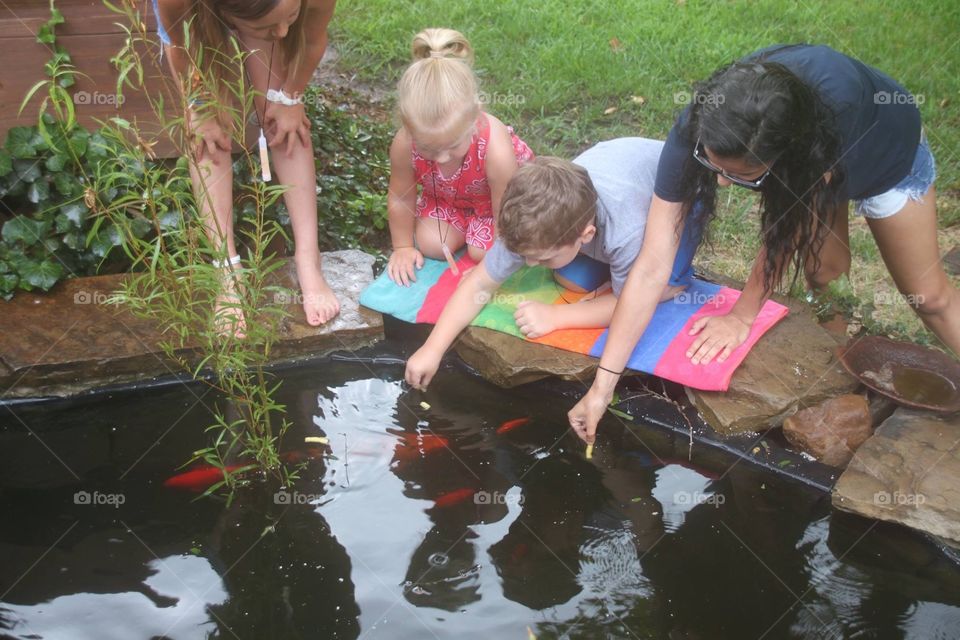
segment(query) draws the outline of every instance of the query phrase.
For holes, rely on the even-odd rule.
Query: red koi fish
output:
[[[396,451],[397,458],[404,461],[408,461],[416,458],[449,447],[449,441],[444,437],[432,434],[422,434],[408,433],[403,435],[401,445]]]
[[[520,418],[509,420],[501,424],[496,431],[497,434],[504,434],[526,424],[531,420],[528,416]]]
[[[462,503],[462,502],[471,497],[478,491],[472,488],[461,488],[441,495],[435,499],[435,507],[445,508]]]
[[[197,493],[201,493],[213,485],[223,480],[223,473],[220,468],[210,465],[202,465],[167,479],[163,484],[164,487]],[[243,465],[227,465],[226,469],[230,472],[240,469]]]

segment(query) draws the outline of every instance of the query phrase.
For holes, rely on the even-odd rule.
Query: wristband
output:
[[[287,94],[281,88],[280,90],[268,89],[265,96],[267,101],[287,106],[295,106],[301,104],[303,100],[302,96],[298,97],[292,97]]]
[[[598,364],[597,367],[599,369],[605,371],[609,373],[617,376],[621,376],[624,372],[626,370],[623,370],[619,372],[614,371],[603,366]]]

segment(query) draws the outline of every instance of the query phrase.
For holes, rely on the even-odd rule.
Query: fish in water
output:
[[[462,503],[462,502],[471,497],[478,491],[472,488],[461,488],[441,495],[435,499],[435,507],[445,508]]]
[[[200,493],[225,478],[221,468],[210,465],[202,465],[169,478],[163,483],[163,487]],[[241,468],[241,465],[228,465],[224,468],[229,472],[233,472]]]
[[[163,487],[199,493],[204,491],[218,482],[223,481],[223,471],[218,467],[206,464],[201,464],[187,471],[171,477],[164,481]],[[285,452],[280,455],[281,459],[289,463],[298,463],[323,457],[324,452],[322,448],[314,447],[307,447],[305,451],[296,450]],[[225,467],[228,472],[233,473],[246,465],[234,464]]]
[[[397,458],[404,461],[408,461],[427,454],[449,447],[449,441],[445,438],[436,434],[405,433],[401,439],[401,445],[396,451]]]
[[[504,422],[497,428],[496,433],[499,434],[504,434],[526,424],[530,421],[530,417],[521,417]]]

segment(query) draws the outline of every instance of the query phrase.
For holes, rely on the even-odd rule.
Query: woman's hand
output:
[[[209,159],[216,165],[218,155],[223,152],[229,153],[231,149],[231,139],[221,126],[218,120],[210,115],[198,115],[191,107],[186,110],[186,123],[190,137],[193,141],[194,155],[194,160],[198,162],[205,157]]]
[[[405,286],[409,286],[411,282],[416,282],[416,277],[415,272],[424,266],[424,258],[421,252],[414,247],[402,247],[394,250],[389,259],[387,269],[388,277],[396,283]]]
[[[731,313],[723,315],[703,317],[696,321],[691,328],[689,335],[699,335],[686,352],[686,356],[690,358],[693,364],[707,364],[717,355],[717,362],[724,362],[732,351],[743,343],[748,338],[752,323],[744,320],[736,315]]]
[[[593,444],[598,424],[612,399],[612,393],[607,393],[600,391],[595,383],[575,406],[568,413],[568,419],[571,427],[580,438],[587,444]]]
[[[300,103],[289,106],[273,102],[266,102],[263,127],[269,136],[269,147],[274,148],[285,146],[286,157],[291,157],[294,146],[299,142],[305,147],[310,147],[310,132],[311,124],[306,115],[304,105]]]

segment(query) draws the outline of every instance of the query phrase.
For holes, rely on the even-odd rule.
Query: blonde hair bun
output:
[[[465,61],[469,65],[473,65],[473,51],[469,42],[463,34],[455,30],[447,28],[428,28],[418,33],[414,38],[412,44],[412,57],[414,61],[431,58],[452,58]]]

